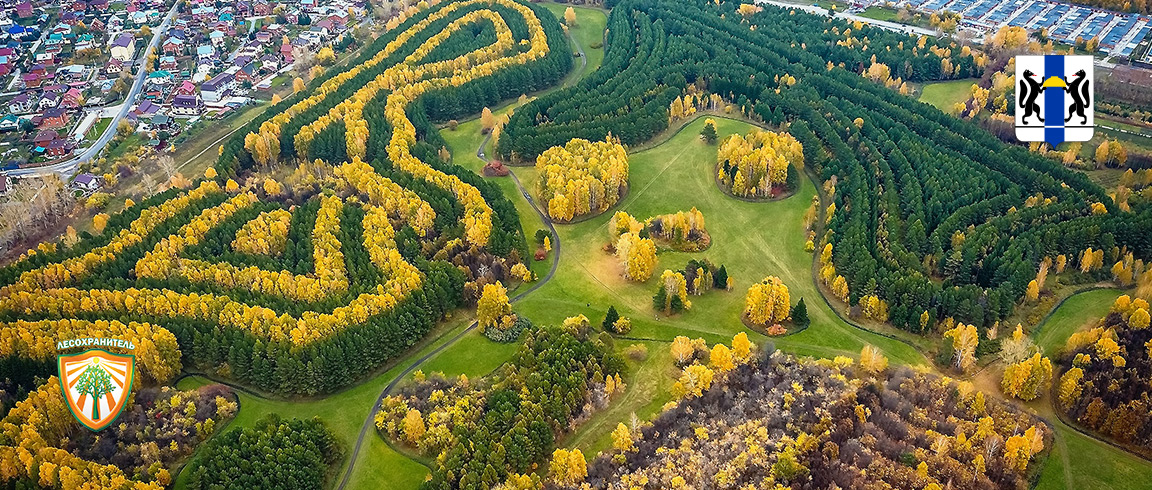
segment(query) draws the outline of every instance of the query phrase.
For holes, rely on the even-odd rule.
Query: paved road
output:
[[[912,33],[930,36],[937,36],[938,32],[935,30],[893,22],[883,21],[844,12],[837,12],[834,17],[851,21],[859,21],[877,26],[892,31],[904,33]],[[827,16],[832,15],[828,10],[818,6],[812,5],[805,5],[790,3],[774,0],[755,0],[756,3],[763,4],[767,4],[785,8],[802,10],[810,13]]]
[[[45,175],[51,173],[56,173],[60,175],[61,179],[66,181],[75,174],[81,163],[88,161],[95,157],[111,140],[115,136],[118,123],[127,115],[131,107],[131,103],[139,94],[142,89],[147,73],[143,65],[158,45],[170,26],[172,20],[176,15],[179,3],[177,2],[170,10],[161,24],[154,31],[153,37],[137,62],[141,65],[131,89],[119,111],[100,137],[92,146],[84,150],[80,154],[69,160],[46,166],[13,170],[5,172],[9,176],[24,176]]]

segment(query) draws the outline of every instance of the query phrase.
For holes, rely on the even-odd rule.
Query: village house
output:
[[[56,72],[57,78],[66,81],[80,81],[84,80],[85,74],[85,65],[73,64],[61,68]]]
[[[140,120],[147,120],[159,112],[160,106],[157,105],[150,101],[145,100],[141,102],[131,111],[126,116],[127,119],[134,123]]]
[[[162,50],[165,54],[172,55],[179,55],[183,53],[185,43],[184,40],[176,37],[170,37],[165,40],[162,46]]]
[[[35,136],[32,143],[36,146],[35,151],[41,152],[45,151],[51,142],[59,138],[58,132],[53,130],[40,130]]]
[[[76,109],[82,106],[84,101],[82,93],[78,88],[72,87],[61,96],[60,104],[69,109]]]
[[[42,81],[41,76],[36,73],[26,73],[21,76],[21,81],[24,87],[29,89],[33,88],[37,88],[41,85]]]
[[[88,49],[92,49],[96,47],[95,39],[93,35],[88,33],[86,33],[77,37],[75,45],[75,50],[78,51]]]
[[[216,58],[216,54],[214,46],[209,45],[203,45],[197,47],[196,54],[198,59],[203,60],[212,60]]]
[[[67,111],[62,108],[57,107],[46,110],[43,114],[40,125],[41,128],[55,129],[67,126],[69,122],[69,117]]]
[[[66,140],[62,139],[57,139],[48,144],[45,153],[51,157],[61,157],[66,156],[72,153],[74,145]]]
[[[201,94],[203,99],[206,103],[213,102],[218,102],[224,99],[236,86],[236,81],[235,77],[227,73],[221,73],[215,77],[201,84]]]
[[[202,100],[194,94],[188,95],[181,94],[174,97],[172,104],[171,114],[175,116],[199,116],[203,111],[204,106]]]
[[[114,76],[122,72],[124,68],[124,62],[118,59],[114,58],[110,58],[108,62],[105,65],[104,70],[105,74],[110,76]]]
[[[256,81],[257,69],[255,62],[249,62],[235,71],[234,76],[237,83],[240,84],[246,83],[251,84]]]
[[[71,187],[77,189],[84,191],[95,191],[101,188],[102,184],[100,178],[94,175],[87,173],[84,173],[77,175],[71,184]]]
[[[60,95],[51,91],[43,91],[37,103],[37,108],[42,111],[45,110],[58,107],[60,105],[61,99]]]
[[[34,14],[32,3],[29,1],[25,1],[20,3],[15,6],[16,16],[18,19],[29,18],[33,16]]]
[[[31,96],[27,93],[22,93],[10,100],[8,104],[8,108],[11,113],[17,114],[30,113],[36,105],[37,100],[33,100]]]
[[[131,61],[135,53],[136,45],[134,35],[127,33],[120,33],[113,41],[110,52],[112,58],[125,63]]]
[[[174,92],[177,96],[182,95],[196,95],[196,85],[192,82],[188,80],[183,80],[175,90]]]
[[[0,132],[5,132],[18,130],[20,126],[21,120],[17,115],[13,114],[9,114],[0,119]]]

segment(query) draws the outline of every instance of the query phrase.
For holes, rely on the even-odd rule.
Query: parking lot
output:
[[[1085,40],[1096,38],[1100,41],[1100,50],[1110,55],[1126,57],[1130,56],[1139,43],[1144,40],[1152,29],[1152,18],[1136,14],[1128,14],[1047,0],[910,0],[901,4],[913,9],[931,13],[945,11],[961,13],[964,25],[991,32],[1005,25],[1023,27],[1033,30],[1047,29],[1051,38],[1059,42],[1074,44],[1079,37]]]

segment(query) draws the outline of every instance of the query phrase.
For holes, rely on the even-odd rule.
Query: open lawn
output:
[[[92,126],[85,134],[82,145],[86,146],[90,144],[101,136],[110,124],[113,118],[101,118],[94,124]]]
[[[976,79],[962,79],[943,82],[930,83],[923,85],[921,95],[919,100],[932,105],[944,112],[951,112],[951,107],[957,103],[962,103],[968,99],[971,85],[977,81]]]
[[[1033,337],[1037,344],[1047,356],[1053,356],[1062,349],[1070,335],[1094,323],[1107,315],[1113,303],[1123,292],[1116,289],[1095,289],[1070,296],[1054,310],[1050,316],[1033,331]]]
[[[727,196],[717,188],[712,175],[716,148],[697,137],[705,119],[699,118],[666,142],[654,148],[630,156],[630,192],[614,210],[582,223],[557,226],[564,250],[556,278],[514,307],[538,323],[560,323],[565,317],[583,313],[597,322],[609,305],[615,305],[621,315],[633,319],[632,337],[669,341],[678,335],[705,338],[709,343],[728,342],[734,334],[746,330],[740,319],[747,287],[769,275],[780,276],[790,289],[793,303],[804,297],[813,323],[807,330],[787,337],[771,339],[753,331],[754,342],[772,341],[779,347],[798,354],[828,357],[838,355],[856,356],[866,343],[880,347],[895,362],[906,364],[928,364],[918,351],[903,343],[853,327],[839,318],[820,298],[811,275],[812,256],[802,250],[805,239],[800,219],[816,192],[811,180],[804,178],[799,193],[782,201],[757,203],[738,201]],[[638,284],[624,280],[617,259],[601,250],[608,240],[607,224],[611,213],[621,209],[642,220],[654,215],[685,210],[695,206],[704,214],[713,245],[701,253],[661,252],[655,274],[646,283]],[[656,314],[650,304],[661,270],[683,268],[689,258],[705,258],[727,267],[734,282],[734,291],[712,291],[691,298],[693,310],[671,318]],[[748,123],[716,117],[720,139],[737,132],[746,132],[752,127]],[[518,167],[515,171],[525,185],[535,181],[536,170]]]
[[[897,21],[897,12],[895,9],[877,6],[869,7],[857,15],[882,21],[895,22]]]

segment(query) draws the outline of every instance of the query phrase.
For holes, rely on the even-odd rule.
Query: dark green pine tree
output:
[[[802,328],[809,325],[810,321],[805,303],[803,298],[801,298],[791,311],[791,315],[794,326],[795,325]]]
[[[662,311],[666,309],[667,303],[667,294],[663,285],[659,285],[653,299],[653,306],[655,310]]]
[[[728,276],[725,268],[722,264],[713,274],[713,287],[717,289],[726,289],[727,287]]]
[[[700,134],[705,141],[709,144],[714,144],[717,139],[717,133],[715,127],[712,123],[706,123],[703,128]]]
[[[620,317],[618,313],[614,307],[610,305],[602,324],[603,328],[608,331],[616,331],[614,326],[616,322]]]
[[[106,370],[100,367],[98,363],[93,363],[88,366],[80,375],[77,382],[77,389],[81,395],[90,395],[93,399],[91,419],[96,420],[100,419],[99,404],[99,399],[113,390],[113,387],[110,376]]]

